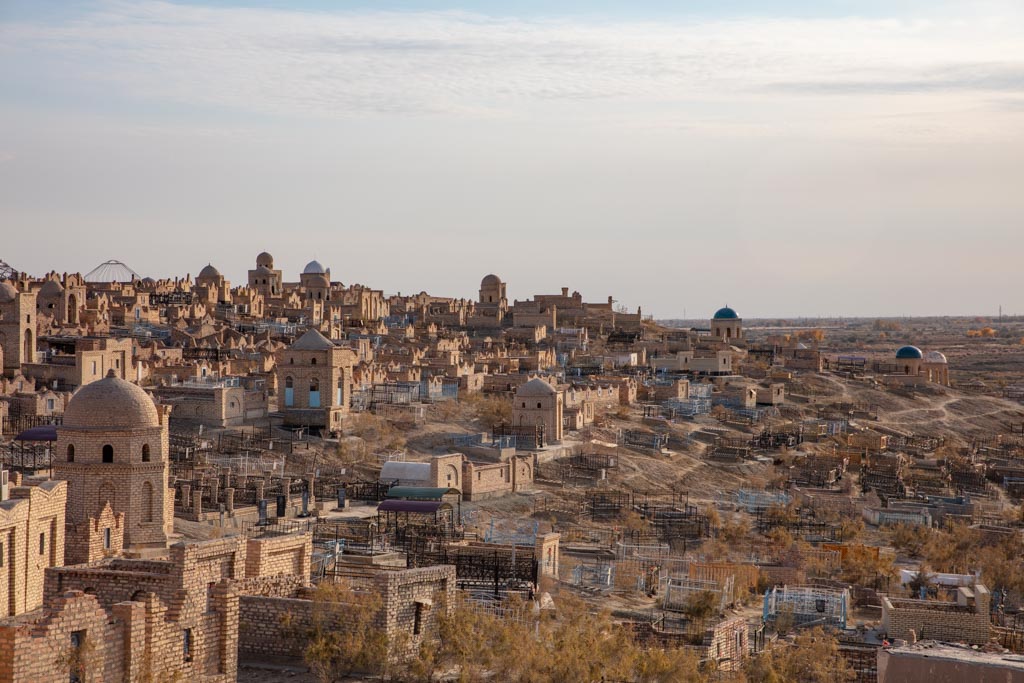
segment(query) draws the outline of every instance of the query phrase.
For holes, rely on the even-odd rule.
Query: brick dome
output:
[[[18,292],[12,285],[6,282],[0,282],[0,303],[7,303],[15,300]]]
[[[210,279],[219,278],[221,275],[219,271],[214,267],[210,264],[209,264],[199,272],[198,278]]]
[[[159,415],[152,399],[141,387],[116,377],[112,369],[104,379],[88,384],[79,389],[70,400],[64,413],[63,426],[70,428],[103,429],[125,429],[159,427]]]
[[[532,397],[549,396],[555,394],[556,390],[547,382],[539,378],[535,378],[530,380],[520,387],[515,394],[517,398],[522,397]]]

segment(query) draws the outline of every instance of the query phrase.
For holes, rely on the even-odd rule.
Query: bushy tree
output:
[[[748,660],[743,670],[749,683],[838,683],[853,680],[854,673],[840,652],[837,640],[819,627],[798,634],[791,644],[787,643],[778,644],[758,656]]]
[[[382,607],[380,596],[374,592],[359,592],[344,582],[332,583],[320,583],[312,598],[311,623],[299,634],[307,640],[304,658],[311,671],[321,683],[330,683],[353,671],[380,671],[388,656],[388,641],[386,633],[377,621]]]

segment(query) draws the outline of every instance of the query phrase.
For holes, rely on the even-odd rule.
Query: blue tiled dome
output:
[[[719,320],[728,319],[738,319],[739,317],[733,309],[729,307],[723,307],[714,314],[713,319]]]
[[[921,350],[915,346],[909,345],[900,348],[896,353],[896,359],[923,359],[923,354]]]

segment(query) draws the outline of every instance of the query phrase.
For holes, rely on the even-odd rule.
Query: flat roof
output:
[[[435,513],[440,509],[445,508],[450,509],[452,505],[439,501],[432,501],[410,500],[388,499],[380,503],[377,509],[379,511],[409,512],[430,514]]]
[[[454,488],[432,487],[400,486],[392,486],[387,492],[386,496],[390,499],[396,498],[416,500],[441,500],[445,495],[454,494],[460,494],[459,489]]]

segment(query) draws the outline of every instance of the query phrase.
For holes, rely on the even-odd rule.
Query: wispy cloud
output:
[[[234,108],[273,114],[356,116],[371,114],[438,114],[464,116],[503,116],[549,104],[599,101],[669,103],[691,100],[733,101],[798,94],[870,94],[963,92],[967,90],[1020,91],[1024,70],[1020,16],[949,19],[942,23],[859,19],[640,22],[496,18],[457,12],[389,13],[318,13],[256,9],[208,8],[159,2],[109,2],[87,16],[60,24],[0,23],[0,77],[35,78],[85,91],[107,90],[115,96],[155,102]]]
[[[1024,61],[1013,63],[983,64],[963,64],[931,69],[909,74],[896,73],[880,74],[876,79],[866,80],[837,78],[829,81],[805,82],[796,81],[771,85],[776,90],[790,93],[855,95],[860,94],[937,93],[978,92],[996,92],[1024,94]]]

